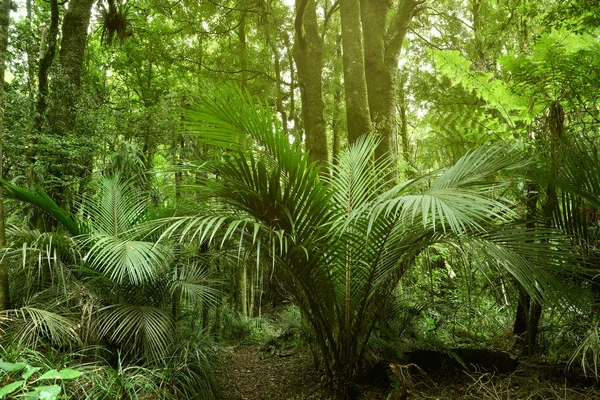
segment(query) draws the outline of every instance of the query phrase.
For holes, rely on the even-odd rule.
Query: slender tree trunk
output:
[[[175,195],[176,205],[178,208],[181,204],[181,199],[182,195],[181,192],[183,181],[183,171],[179,170],[175,172]],[[180,168],[182,165],[181,159],[183,159],[185,150],[185,142],[183,134],[179,133],[179,139],[175,145],[179,147],[178,151],[176,153],[177,160],[177,164]]]
[[[237,263],[236,268],[236,280],[237,302],[237,309],[245,320],[248,316],[248,305],[247,298],[248,294],[247,287],[247,273],[246,260],[242,259]]]
[[[255,313],[255,287],[257,276],[256,272],[256,268],[248,268],[248,279],[249,281],[247,286],[248,298],[248,310],[247,315],[251,318],[255,316],[254,311]]]
[[[549,107],[547,121],[547,127],[551,141],[550,152],[548,159],[552,178],[546,189],[546,200],[542,209],[542,215],[544,222],[545,228],[551,228],[553,224],[553,214],[559,207],[556,189],[553,181],[556,179],[556,175],[564,149],[565,130],[564,125],[565,116],[563,107],[560,103],[556,102]],[[526,294],[520,294],[520,304],[522,299],[528,300],[529,304],[528,310],[518,308],[514,332],[521,335],[525,333],[524,344],[524,353],[530,356],[535,354],[539,329],[539,325],[542,315],[542,307],[540,303],[532,299]],[[533,218],[529,218],[528,227],[534,227],[535,223],[532,220],[536,215],[538,192],[537,186],[533,185],[528,185],[527,206],[528,214]],[[526,318],[526,331],[524,333],[522,328],[524,318]],[[519,326],[519,332],[516,331]]]
[[[400,113],[400,128],[399,135],[401,140],[403,161],[406,165],[406,172],[409,179],[415,178],[415,172],[413,168],[413,161],[408,128],[407,105],[406,91],[405,87],[406,83],[406,76],[401,81],[399,87],[399,96],[398,109]]]
[[[6,66],[6,60],[8,41],[8,31],[10,20],[10,10],[11,0],[4,0],[1,2],[0,17],[0,178],[3,178],[3,149],[5,97],[4,88],[4,78]],[[8,263],[0,261],[0,310],[5,310],[11,308]],[[6,244],[3,191],[0,187],[0,253]]]
[[[306,149],[309,153],[309,160],[318,162],[322,165],[326,165],[328,161],[328,151],[322,87],[322,73],[323,63],[322,40],[319,34],[315,0],[298,0],[296,8],[295,29],[295,41],[293,53],[297,69],[298,79],[301,91],[302,109],[302,116],[306,138],[305,141]]]
[[[241,11],[240,21],[238,27],[237,33],[239,41],[239,62],[241,73],[241,87],[245,90],[247,87],[247,58],[246,29],[246,11]],[[245,0],[238,1],[238,7],[242,9],[245,7]]]
[[[518,338],[518,344],[527,346],[528,338],[528,327],[530,323],[530,314],[532,303],[530,295],[521,287],[519,290],[519,294],[515,319],[513,328],[513,332]],[[539,189],[536,184],[530,183],[526,185],[526,206],[527,212],[526,216],[527,220],[526,227],[528,229],[534,229],[536,224],[535,221],[537,214],[538,193]]]
[[[349,144],[354,143],[360,136],[371,132],[372,128],[367,91],[367,84],[365,74],[365,66],[360,18],[360,7],[359,0],[342,0],[340,4],[340,12],[342,32],[342,43],[345,97],[348,140]]]
[[[332,116],[332,137],[333,135],[332,156],[333,164],[337,165],[339,162],[338,158],[340,153],[342,140],[343,123],[342,118],[342,107],[343,95],[341,78],[342,76],[342,67],[336,59],[334,62],[334,71],[333,75],[335,80],[334,84],[335,88],[333,109]],[[342,58],[341,41],[341,35],[339,35],[337,42],[336,57],[338,60]]]
[[[475,48],[477,56],[476,64],[475,68],[479,70],[486,70],[485,61],[484,49],[481,28],[482,27],[481,20],[481,11],[483,3],[483,0],[471,0],[471,11],[472,15],[473,29]]]
[[[273,53],[274,61],[275,76],[277,88],[276,99],[276,104],[277,110],[281,117],[283,131],[287,134],[288,130],[288,115],[286,110],[283,104],[283,90],[281,68],[279,51],[275,45],[271,43],[271,49]]]
[[[30,101],[32,105],[34,104],[35,90],[35,52],[34,45],[32,41],[28,41],[26,49],[27,53],[27,57],[28,77],[27,81],[28,85],[28,93]],[[26,19],[29,29],[33,31],[32,16],[32,0],[26,0]]]
[[[48,81],[48,76],[49,70],[53,62],[56,50],[58,31],[59,14],[58,9],[58,5],[56,0],[50,0],[50,10],[51,20],[49,30],[42,34],[42,42],[40,48],[40,59],[38,71],[38,91],[36,109],[35,131],[40,134],[47,107]],[[43,51],[44,43],[47,43],[46,51]]]

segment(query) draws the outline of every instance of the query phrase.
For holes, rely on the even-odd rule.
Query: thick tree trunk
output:
[[[306,138],[305,143],[306,149],[309,153],[309,160],[318,162],[322,165],[326,165],[328,161],[328,151],[322,87],[322,71],[323,65],[322,40],[319,34],[315,0],[297,0],[295,24],[295,42],[293,52],[297,70],[299,86],[301,90],[302,110],[302,116]]]
[[[96,0],[69,0],[68,9],[63,18],[61,41],[59,56],[60,71],[52,83],[52,95],[53,101],[50,108],[48,122],[55,140],[61,143],[67,135],[74,131],[78,114],[77,107],[79,100],[84,57],[87,43],[87,36],[92,7]],[[80,186],[84,184],[90,172],[92,160],[89,148],[84,154],[79,156],[75,159],[64,159],[65,165],[53,165],[48,172],[50,178],[54,177],[59,181],[63,181],[62,177],[66,174],[81,177]],[[73,194],[81,192],[81,188],[77,189],[71,189],[72,182],[63,182],[51,195],[59,205],[68,209],[72,207]],[[60,146],[64,153],[63,158],[71,155],[71,149]]]
[[[478,70],[487,70],[485,60],[484,48],[482,34],[481,29],[482,25],[481,20],[481,11],[483,3],[483,0],[471,0],[471,8],[473,27],[474,41],[477,58],[475,61],[475,68]]]
[[[359,0],[342,0],[340,4],[340,12],[342,32],[342,44],[346,111],[348,140],[349,144],[354,143],[359,137],[372,131],[372,124],[370,115],[365,72],[365,66],[360,18],[360,7]]]
[[[536,351],[538,334],[539,330],[539,322],[541,318],[542,312],[542,308],[540,303],[534,300],[531,304],[529,315],[526,338],[526,342],[525,353],[529,356],[533,356]]]
[[[74,130],[77,115],[76,108],[79,98],[84,57],[87,41],[87,36],[92,7],[96,0],[69,0],[68,10],[63,19],[61,44],[59,54],[59,63],[61,67],[62,79],[57,80],[57,85],[64,85],[61,87],[55,86],[56,102],[51,118],[54,131],[61,136]]]
[[[11,0],[4,0],[1,2],[0,17],[0,178],[3,178],[3,147],[4,125],[4,105],[5,101],[4,86],[4,79],[8,41],[8,30],[10,19],[10,10]],[[0,310],[5,310],[11,308],[8,266],[6,262],[0,262]],[[3,192],[0,187],[0,252],[6,244]]]
[[[395,13],[389,25],[387,24],[388,16],[391,6],[390,2],[382,2],[378,0],[361,0],[361,19],[364,37],[365,55],[365,73],[368,90],[368,98],[370,114],[374,130],[380,138],[381,143],[376,152],[376,156],[389,155],[395,164],[398,156],[397,125],[398,61],[409,24],[422,2],[413,0],[400,0]]]

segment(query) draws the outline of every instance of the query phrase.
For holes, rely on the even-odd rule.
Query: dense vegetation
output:
[[[102,398],[227,399],[226,356],[232,345],[309,361],[313,375],[293,396],[356,399],[375,381],[381,398],[413,398],[429,384],[461,370],[514,372],[518,365],[543,365],[573,379],[597,380],[600,360],[599,316],[600,102],[600,7],[594,1],[458,0],[295,0],[166,1],[162,0],[1,0],[0,15],[0,266],[0,398]],[[514,398],[485,373],[472,383],[464,398]]]

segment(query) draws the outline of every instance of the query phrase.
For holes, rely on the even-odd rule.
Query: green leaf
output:
[[[41,369],[40,367],[33,367],[29,365],[28,364],[25,368],[25,369],[22,374],[22,378],[25,380],[27,380],[31,375],[35,373]]]
[[[57,385],[51,385],[47,386],[42,386],[35,388],[35,390],[31,392],[25,393],[23,397],[26,399],[37,400],[53,400],[57,399],[61,391],[61,387]]]
[[[17,381],[0,388],[0,399],[4,398],[7,395],[13,392],[22,386],[26,381],[24,380],[21,380]]]
[[[10,373],[11,372],[15,372],[20,370],[26,367],[28,365],[25,363],[20,362],[18,363],[12,363],[0,361],[0,369],[1,369]]]
[[[67,368],[62,370],[59,373],[60,379],[64,380],[68,380],[75,379],[83,375],[83,373],[79,371]]]
[[[46,372],[36,380],[51,380],[55,379],[68,380],[77,378],[83,374],[79,371],[67,368],[60,371],[60,372],[54,369]]]
[[[37,381],[42,380],[49,380],[60,379],[60,376],[57,370],[53,369],[46,372],[40,376],[37,380]]]

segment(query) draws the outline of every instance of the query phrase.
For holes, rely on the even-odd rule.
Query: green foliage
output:
[[[450,78],[453,84],[462,86],[469,92],[474,92],[484,103],[486,108],[495,112],[509,127],[514,128],[518,121],[527,120],[529,117],[530,105],[527,98],[515,94],[507,83],[498,79],[494,73],[490,72],[475,71],[471,69],[472,63],[458,51],[450,50],[445,51],[431,50],[430,53],[434,61],[434,64],[440,73]]]
[[[229,308],[222,309],[221,321],[222,325],[220,336],[222,340],[229,342],[251,344],[262,342],[272,337],[274,333],[274,328],[271,322],[262,317],[244,317],[238,312]]]
[[[58,399],[63,387],[57,384],[49,385],[45,385],[46,381],[65,381],[77,379],[83,375],[82,371],[66,368],[59,371],[53,369],[40,373],[41,367],[34,367],[26,363],[21,362],[17,363],[11,363],[0,360],[0,368],[3,372],[4,381],[9,380],[20,373],[21,379],[7,384],[0,388],[0,398],[4,398],[9,395],[14,395],[17,391],[22,392],[22,397],[26,399],[54,400]],[[30,378],[37,376],[36,380],[30,380]]]
[[[163,224],[171,224],[163,236],[185,239],[214,240],[221,243],[238,238],[255,244],[259,254],[269,257],[289,276],[287,288],[306,316],[317,339],[329,378],[348,382],[357,372],[353,367],[361,358],[371,332],[379,318],[376,312],[400,278],[422,252],[436,243],[443,243],[463,254],[476,254],[490,266],[504,270],[513,276],[537,299],[546,298],[556,304],[566,301],[566,291],[551,271],[564,270],[570,256],[561,250],[552,261],[539,257],[540,251],[551,252],[562,246],[553,239],[550,247],[543,245],[553,238],[548,232],[529,230],[510,224],[497,224],[513,220],[514,212],[504,200],[494,195],[503,186],[495,181],[500,171],[516,171],[527,165],[516,152],[503,148],[481,149],[466,155],[452,167],[396,186],[388,190],[385,171],[388,160],[372,160],[377,141],[366,136],[341,154],[338,165],[331,167],[331,177],[323,178],[296,145],[292,145],[266,107],[254,102],[241,92],[229,90],[205,99],[196,115],[199,121],[197,132],[210,143],[230,149],[222,163],[206,164],[207,169],[222,178],[210,186],[212,196],[218,196],[223,207],[199,208],[196,216],[165,220]],[[246,151],[243,145],[244,138],[253,139]],[[214,237],[221,227],[222,236]]]

